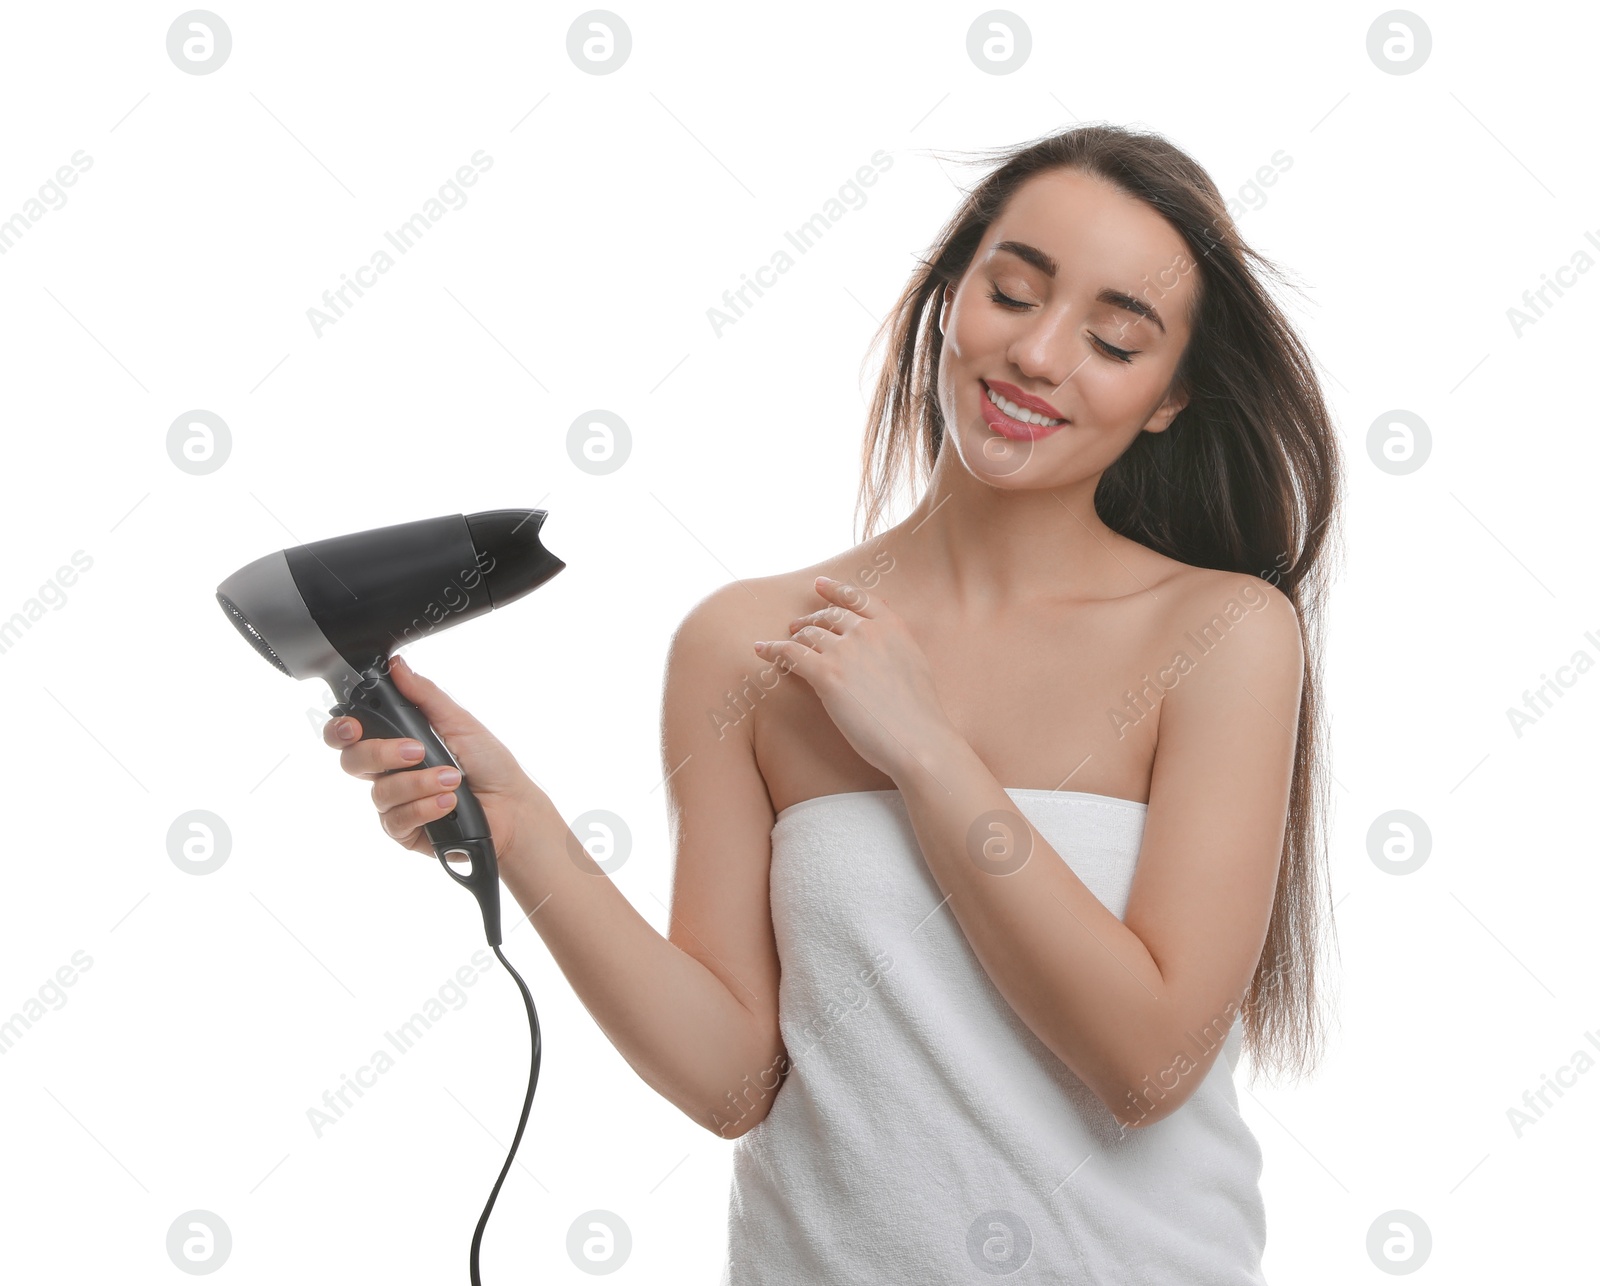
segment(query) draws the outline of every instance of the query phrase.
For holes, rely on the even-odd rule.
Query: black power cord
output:
[[[530,1112],[540,1069],[541,1055],[541,1035],[536,1011],[530,991],[524,981],[511,965],[497,943],[490,946],[520,990],[527,1012],[531,1036],[531,1053],[530,1074],[526,1095],[514,1138],[504,1165],[495,1183],[475,1230],[471,1246],[469,1266],[471,1286],[482,1286],[479,1265],[479,1256],[483,1233],[498,1194],[521,1141]]]
[[[498,864],[494,844],[480,806],[463,782],[457,797],[472,804],[464,818],[461,803],[441,820],[428,824],[426,828],[440,864],[451,878],[471,891],[481,908],[486,940],[522,993],[528,1017],[532,1043],[529,1084],[513,1143],[476,1228],[470,1253],[470,1277],[472,1286],[480,1286],[479,1255],[483,1233],[495,1201],[523,1136],[540,1070],[541,1038],[537,1015],[529,989],[501,951],[501,925]],[[450,853],[460,853],[471,859],[465,876],[448,861]],[[435,836],[436,828],[460,828],[482,832],[465,838],[454,835]],[[402,735],[418,736],[417,732],[402,730]],[[363,709],[357,716],[364,719],[367,713]],[[432,766],[426,758],[423,766]]]

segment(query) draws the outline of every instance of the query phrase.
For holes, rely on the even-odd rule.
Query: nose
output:
[[[1040,310],[1019,333],[1008,350],[1008,357],[1027,381],[1018,383],[1025,387],[1048,383],[1052,391],[1043,396],[1060,406],[1055,396],[1072,378],[1088,358],[1087,353],[1074,359],[1070,352],[1069,338],[1073,323],[1067,313]]]

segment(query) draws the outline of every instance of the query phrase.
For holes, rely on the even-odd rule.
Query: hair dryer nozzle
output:
[[[543,547],[538,534],[548,512],[538,509],[504,509],[465,515],[474,548],[488,556],[488,566],[484,568],[483,578],[493,606],[498,609],[534,590],[565,567],[565,563]]]

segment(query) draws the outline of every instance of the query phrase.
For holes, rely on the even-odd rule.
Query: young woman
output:
[[[663,707],[663,754],[677,862],[670,931],[662,939],[588,857],[551,802],[480,722],[402,663],[396,675],[470,776],[502,848],[501,874],[591,1014],[646,1083],[735,1147],[725,1283],[963,1283],[1032,1266],[1032,1279],[1229,1286],[1262,1282],[1261,1151],[1239,1112],[1232,1072],[1245,1045],[1257,1065],[1308,1071],[1322,1041],[1315,983],[1325,873],[1316,622],[1342,477],[1338,447],[1309,357],[1260,280],[1269,264],[1242,242],[1214,183],[1192,159],[1158,136],[1090,125],[1015,149],[965,199],[884,324],[891,341],[871,412],[861,487],[872,531],[897,473],[916,462],[927,484],[907,519],[813,568],[725,585],[688,612],[669,649]],[[444,771],[409,772],[401,740],[340,741],[344,770],[368,779],[387,835],[431,856],[423,827],[455,804]]]

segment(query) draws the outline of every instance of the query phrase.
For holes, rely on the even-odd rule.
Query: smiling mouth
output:
[[[981,408],[985,421],[993,431],[1013,440],[1037,440],[1070,423],[1067,419],[1054,419],[1020,406],[992,390],[984,381],[980,380],[983,395]]]

